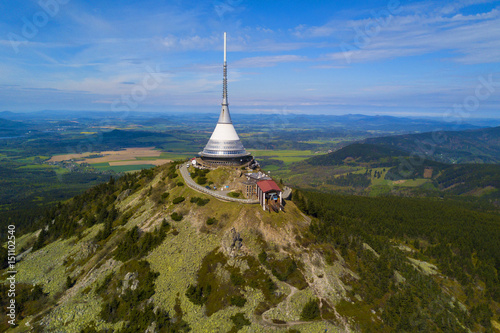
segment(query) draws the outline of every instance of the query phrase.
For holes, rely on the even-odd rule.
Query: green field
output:
[[[424,185],[424,184],[432,181],[429,179],[418,178],[416,179],[409,179],[400,184],[394,184],[394,186],[409,187],[415,187]]]
[[[157,156],[148,156],[146,157],[135,157],[135,161],[136,160],[153,161],[161,158]]]
[[[263,156],[272,157],[294,157],[292,156],[310,157],[314,155],[314,154],[315,153],[310,150],[258,150],[248,149],[248,151],[252,153],[255,157]]]
[[[153,167],[156,165],[149,164],[131,165],[111,166],[107,163],[98,163],[96,164],[92,164],[92,165],[95,169],[102,170],[112,170],[118,173],[121,172],[138,171],[136,170],[148,169]]]
[[[56,167],[51,165],[43,164],[32,164],[30,165],[25,165],[18,168],[21,169],[49,169],[58,168]]]
[[[162,152],[158,158],[161,159],[181,160],[183,160],[187,158],[190,158],[195,157],[196,153],[189,153],[191,152],[185,153],[180,153],[166,152]]]
[[[101,169],[107,167],[109,167],[110,166],[108,162],[102,162],[104,163],[99,163],[89,164],[93,167],[97,169]]]
[[[314,144],[335,144],[341,142],[340,140],[309,140],[307,141],[301,141],[299,142]]]
[[[283,161],[287,165],[304,160],[315,155],[313,151],[309,150],[255,150],[249,149],[248,151],[252,153],[252,155],[256,158],[262,157],[269,158],[273,160],[279,160]],[[274,170],[280,169],[275,167],[274,168],[270,166],[265,169]]]

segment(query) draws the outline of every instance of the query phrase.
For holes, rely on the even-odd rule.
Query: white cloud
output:
[[[323,36],[340,37],[338,51],[326,54],[321,60],[328,59],[345,62],[348,55],[349,61],[358,62],[375,61],[399,57],[424,54],[443,51],[452,53],[447,57],[464,64],[498,62],[500,58],[500,12],[497,8],[487,12],[470,15],[465,15],[454,11],[452,16],[446,16],[440,11],[436,14],[432,12],[428,13],[415,13],[388,17],[381,22],[375,17],[357,20],[351,20],[343,22],[333,21],[319,27],[308,27],[300,26],[296,28],[295,35],[302,38]],[[445,12],[450,13],[447,8]],[[471,3],[474,1],[465,1]]]

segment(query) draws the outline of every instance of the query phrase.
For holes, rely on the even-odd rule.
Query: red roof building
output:
[[[282,192],[278,185],[272,180],[262,180],[257,183],[257,193],[259,202],[264,210],[270,210],[272,209],[276,211],[282,210]]]
[[[272,180],[264,180],[257,182],[258,187],[260,188],[262,192],[266,193],[273,190],[276,191],[281,191],[281,190],[277,184]]]

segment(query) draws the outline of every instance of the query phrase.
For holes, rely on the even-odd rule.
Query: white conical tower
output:
[[[229,113],[227,91],[227,72],[226,49],[226,33],[224,33],[224,54],[223,77],[223,92],[221,113],[217,124],[212,135],[204,149],[200,154],[201,158],[205,161],[218,164],[237,165],[246,163],[252,160],[251,154],[246,151],[234,127]]]

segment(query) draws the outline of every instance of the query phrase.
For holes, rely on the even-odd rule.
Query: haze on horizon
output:
[[[51,110],[148,111],[218,111],[222,89],[222,40],[224,31],[228,31],[229,100],[232,112],[335,114],[359,113],[368,115],[421,116],[441,117],[451,112],[461,112],[470,117],[498,117],[500,102],[500,1],[463,0],[446,3],[435,1],[357,1],[340,3],[328,1],[305,2],[228,0],[216,1],[120,1],[42,0],[25,2],[1,2],[0,9],[0,110],[21,111]]]

